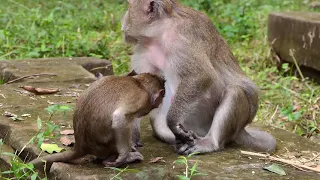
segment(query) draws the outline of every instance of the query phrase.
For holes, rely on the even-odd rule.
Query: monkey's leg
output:
[[[243,129],[247,123],[250,117],[250,112],[249,103],[247,98],[243,90],[239,87],[227,87],[220,105],[217,109],[215,113],[211,127],[209,131],[205,137],[195,141],[194,145],[187,144],[179,149],[177,153],[184,154],[190,154],[196,152],[201,153],[205,153],[217,151],[224,149],[225,144],[236,138],[238,135]]]
[[[133,123],[132,134],[132,139],[133,149],[137,148],[138,147],[142,147],[143,145],[140,139],[140,131],[141,133],[140,126],[141,118],[136,118],[138,119],[135,119]]]
[[[212,84],[212,79],[204,77],[199,78],[191,79],[190,78],[182,80],[178,87],[177,92],[175,95],[167,116],[167,122],[169,127],[175,136],[178,147],[181,144],[188,144],[193,145],[197,135],[190,130],[186,130],[182,125],[187,118],[190,112],[195,111],[200,100],[203,93],[206,93]],[[197,121],[199,120],[194,120]]]
[[[175,144],[175,137],[171,130],[170,129],[167,123],[166,117],[168,112],[171,105],[171,100],[173,96],[168,86],[168,82],[166,82],[165,85],[165,96],[162,103],[159,107],[160,108],[155,109],[150,113],[150,117],[152,128],[156,137],[162,141],[163,141],[170,144]]]
[[[122,165],[122,164],[126,163],[126,159],[129,157],[129,153],[131,150],[131,145],[132,139],[131,134],[132,136],[131,127],[132,123],[127,118],[122,108],[118,108],[113,114],[112,124],[112,128],[114,132],[114,135],[116,143],[116,147],[119,154],[117,158],[114,162],[105,161],[102,163],[106,166],[113,166],[117,167]]]

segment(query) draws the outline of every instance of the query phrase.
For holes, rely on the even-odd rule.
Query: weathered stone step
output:
[[[14,121],[1,115],[0,118],[0,138],[4,138],[7,145],[16,150],[20,150],[30,139],[34,135],[37,130],[37,119],[38,115],[42,120],[48,119],[48,113],[43,109],[53,102],[66,102],[74,108],[77,99],[69,94],[78,93],[87,88],[86,82],[78,79],[82,77],[89,77],[88,73],[77,68],[73,64],[65,63],[64,66],[51,67],[49,72],[58,74],[63,73],[68,82],[63,78],[56,81],[34,80],[33,79],[7,85],[0,85],[0,91],[5,97],[0,96],[0,115],[7,111],[19,115],[26,114],[30,114],[32,118],[27,118],[23,121]],[[320,174],[304,172],[288,166],[282,166],[288,175],[282,176],[262,170],[262,167],[271,163],[254,157],[251,159],[240,154],[241,147],[233,146],[222,152],[214,153],[193,157],[192,160],[199,160],[199,171],[208,174],[207,176],[200,176],[193,179],[250,179],[254,180],[261,179],[318,179]],[[142,139],[144,146],[140,150],[145,159],[142,163],[131,164],[129,168],[140,170],[138,173],[124,173],[120,176],[124,179],[177,179],[175,175],[182,175],[185,169],[183,166],[172,164],[180,156],[173,152],[173,148],[168,145],[161,142],[152,136],[152,131],[147,117],[142,123]],[[118,172],[90,163],[79,165],[74,165],[62,163],[54,163],[51,168],[50,179],[59,180],[76,180],[90,179],[94,180],[99,179],[103,180],[113,178]],[[319,151],[320,145],[314,143],[297,135],[282,130],[269,127],[262,127],[255,124],[260,128],[270,132],[278,139],[278,148],[276,154],[280,154],[287,151]],[[16,90],[21,90],[20,86],[24,85],[39,86],[45,88],[60,88],[59,96],[55,95],[49,95],[37,96],[30,94],[22,94]],[[61,136],[58,132],[72,126],[72,112],[68,112],[65,119],[62,114],[58,114],[52,118],[52,122],[58,125],[62,124],[65,126],[55,131],[56,138],[48,140],[49,143],[54,142],[60,146],[64,147],[59,140]],[[41,151],[34,145],[28,145],[22,155],[22,159],[34,159]],[[45,69],[47,65],[56,61],[50,58],[49,62],[41,61],[33,61],[34,67],[39,67]],[[149,159],[163,156],[164,162],[153,164],[149,163]],[[7,67],[21,67],[18,61],[8,61]],[[30,70],[23,68],[27,73],[26,74],[42,73],[42,71],[35,68]],[[78,69],[78,73],[69,71],[71,68]],[[25,65],[28,61],[20,62]],[[92,82],[95,78],[89,78]],[[64,148],[70,150],[69,146]]]
[[[268,30],[268,38],[274,51],[280,58],[282,60],[293,63],[295,59],[298,64],[304,66],[302,68],[307,76],[310,76],[320,80],[320,13],[310,12],[274,12],[269,15]],[[293,51],[293,55],[289,53],[291,49]]]

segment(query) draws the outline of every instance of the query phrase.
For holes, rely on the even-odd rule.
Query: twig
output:
[[[292,58],[297,69],[299,74],[303,81],[305,80],[305,78],[301,71],[296,59],[294,55],[294,50],[292,49],[288,50],[290,51],[289,54]]]
[[[269,123],[272,123],[273,121],[273,119],[277,112],[279,107],[279,105],[277,105],[275,110],[269,121]]]
[[[0,55],[0,59],[1,59],[14,53],[14,51],[10,51],[12,52],[9,52],[1,56]]]
[[[91,69],[90,72],[95,70],[106,69],[107,69],[113,65],[111,63],[110,65],[98,67]]]
[[[26,78],[38,76],[58,76],[56,74],[48,73],[41,73],[39,74],[35,74],[23,76],[19,78],[6,82],[5,84],[11,84],[12,83]]]
[[[266,158],[272,161],[276,161],[291,165],[291,166],[295,167],[302,168],[313,171],[320,173],[320,170],[315,168],[314,168],[304,165],[293,162],[289,160],[284,159],[275,157],[273,156],[267,155],[269,154],[264,154],[252,152],[245,151],[241,151],[242,154],[246,155],[255,156],[259,157]]]
[[[319,156],[320,158],[320,153],[316,155],[312,158],[304,162],[305,163],[310,162],[318,158]]]
[[[310,104],[309,100],[308,100],[304,98],[300,97],[299,93],[296,92],[292,90],[285,87],[278,83],[273,81],[272,83],[275,85],[278,85],[283,88],[283,89],[288,91],[294,95],[298,98],[304,101],[305,101]]]

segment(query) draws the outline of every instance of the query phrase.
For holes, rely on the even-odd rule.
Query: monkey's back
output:
[[[120,77],[112,76],[108,76],[94,82],[90,87],[83,92],[78,100],[74,114],[73,121],[73,125],[75,133],[75,151],[85,154],[92,154],[98,157],[105,158],[112,154],[116,154],[117,152],[115,144],[114,133],[111,127],[112,125],[112,113],[120,106],[122,99],[136,99],[136,96],[140,93],[145,93],[131,77],[119,76]]]

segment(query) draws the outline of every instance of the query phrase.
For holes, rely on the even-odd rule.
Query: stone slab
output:
[[[49,115],[44,109],[49,106],[52,102],[57,103],[68,104],[75,108],[76,94],[81,92],[87,88],[87,81],[79,81],[76,77],[85,77],[87,73],[80,74],[74,73],[70,73],[67,81],[62,80],[58,81],[26,81],[5,85],[0,85],[0,91],[5,97],[0,96],[0,129],[0,138],[5,139],[5,143],[14,150],[21,150],[26,145],[29,140],[37,131],[37,116],[46,121]],[[254,180],[261,179],[319,179],[320,174],[303,172],[289,166],[283,166],[288,175],[286,176],[280,176],[263,170],[262,167],[271,163],[266,161],[255,158],[250,158],[240,155],[240,150],[247,150],[241,147],[233,146],[221,152],[198,156],[193,157],[192,160],[199,160],[199,171],[206,173],[209,175],[196,177],[194,179],[250,179]],[[138,173],[124,173],[120,175],[124,179],[132,179],[147,180],[152,179],[156,180],[161,179],[177,179],[176,175],[182,175],[184,171],[184,167],[173,163],[178,157],[171,147],[153,137],[151,127],[148,118],[142,120],[142,139],[144,146],[140,150],[144,156],[145,160],[141,163],[130,164],[128,168],[140,170]],[[54,163],[51,168],[49,175],[50,179],[59,180],[74,180],[72,179],[84,180],[109,179],[115,176],[119,172],[91,163],[87,163],[80,165],[74,165],[63,163]],[[277,155],[288,150],[291,151],[319,151],[320,145],[314,143],[297,135],[278,129],[255,124],[254,126],[258,127],[272,133],[278,139]],[[58,132],[72,127],[72,112],[68,112],[65,117],[61,114],[53,115],[52,122],[58,125],[59,129],[54,132],[55,138],[47,140],[48,143],[55,143],[62,147],[64,147],[59,140],[61,136]],[[60,94],[42,96],[22,93],[20,86],[26,85],[57,88],[61,89]],[[20,158],[29,161],[39,155],[41,151],[33,144],[27,145]],[[2,115],[6,110],[17,115],[29,114],[32,116],[22,121],[14,121]],[[166,161],[153,164],[149,163],[149,159],[157,157],[162,157]],[[69,71],[68,65],[63,69]],[[54,74],[62,70],[52,71]],[[70,150],[69,146],[64,148]],[[45,61],[38,61],[39,64]],[[34,73],[32,70],[27,72]],[[41,155],[47,154],[43,152]]]
[[[21,77],[34,74],[38,74],[45,73],[54,74],[57,76],[40,76],[36,78],[31,79],[27,78],[20,81],[25,82],[36,82],[40,83],[45,82],[65,81],[74,82],[80,81],[89,82],[96,80],[94,74],[99,72],[105,75],[109,75],[113,74],[111,63],[105,60],[94,58],[81,57],[83,58],[52,58],[17,60],[0,61],[0,70],[1,72],[0,77],[6,82]]]
[[[311,76],[318,76],[315,78],[320,78],[320,17],[320,13],[312,12],[274,12],[269,15],[268,26],[268,38],[273,50],[280,58],[282,60],[289,62],[294,63],[294,59],[290,54],[290,49],[294,49],[294,56],[298,64],[310,69],[311,70],[306,69],[306,71],[318,71],[311,74],[310,72]]]

